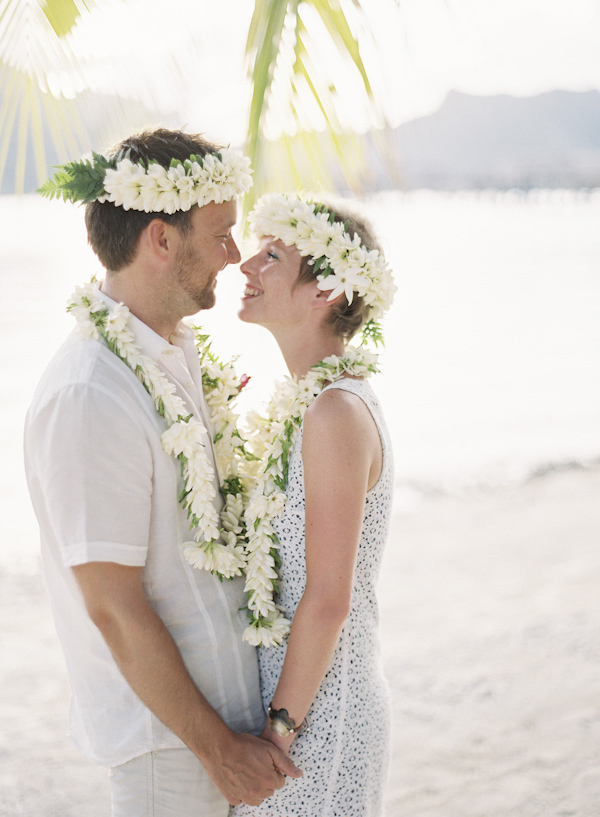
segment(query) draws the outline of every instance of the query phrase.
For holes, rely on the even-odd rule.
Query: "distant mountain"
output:
[[[547,187],[600,187],[600,91],[581,92],[553,91],[538,96],[519,98],[505,95],[493,96],[474,96],[452,91],[439,110],[432,115],[414,120],[393,130],[391,136],[400,171],[400,180],[392,177],[373,148],[369,164],[367,184],[371,189],[388,189],[399,184],[407,188],[424,187],[443,190],[493,188],[497,189]],[[111,141],[106,134],[111,128],[115,107],[125,105],[122,99],[88,93],[84,101],[89,144],[101,149]],[[126,102],[131,130],[164,118],[144,108],[140,103]],[[6,169],[0,192],[8,192],[14,189],[14,171],[16,159],[16,132],[9,146]],[[26,193],[38,187],[32,147],[28,145]],[[46,128],[45,139],[48,166],[56,164],[57,158],[50,134]],[[367,143],[374,145],[378,134],[366,134]],[[331,156],[329,167],[335,180],[335,157]],[[323,140],[323,148],[327,152],[327,140]]]
[[[399,158],[404,185],[409,188],[422,187],[449,190],[482,188],[585,187],[600,187],[600,91],[578,92],[556,91],[521,99],[510,96],[473,96],[451,91],[440,109],[432,115],[414,120],[393,130],[393,139]],[[385,177],[379,172],[378,186],[385,186]]]

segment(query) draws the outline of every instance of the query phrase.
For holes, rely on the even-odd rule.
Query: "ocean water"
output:
[[[450,194],[417,191],[378,194],[359,203],[380,235],[400,290],[385,323],[386,347],[381,356],[382,374],[372,382],[383,403],[394,444],[397,476],[397,510],[402,510],[428,492],[458,490],[524,479],[545,468],[594,462],[600,455],[600,191],[550,191]],[[0,355],[2,376],[0,383],[2,469],[0,479],[0,570],[29,571],[37,569],[38,528],[29,504],[22,464],[22,431],[25,412],[42,371],[73,323],[63,307],[74,286],[101,270],[87,245],[82,209],[34,197],[1,196],[0,200],[2,305]],[[251,385],[242,397],[241,408],[257,405],[268,395],[274,378],[284,376],[285,367],[273,340],[263,329],[240,323],[235,316],[244,278],[236,267],[220,273],[217,306],[197,320],[213,334],[215,350],[223,356],[239,355],[238,369],[252,375]]]

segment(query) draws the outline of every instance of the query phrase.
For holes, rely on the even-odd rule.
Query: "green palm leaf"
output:
[[[71,32],[79,17],[97,5],[97,0],[0,0],[0,187],[22,194],[26,184],[30,189],[42,183],[48,175],[48,166],[76,158],[93,147],[95,142],[109,143],[128,129],[142,124],[147,115],[142,105],[114,97],[98,97],[85,90],[87,86],[82,70],[82,60],[72,49],[67,34]],[[29,167],[34,165],[37,184],[30,178]],[[85,89],[74,95],[72,88]]]
[[[245,201],[246,213],[263,192],[276,189],[304,188],[314,190],[348,189],[356,192],[364,190],[370,183],[367,143],[343,117],[349,103],[337,89],[352,82],[352,96],[365,112],[364,130],[375,127],[381,129],[376,138],[371,137],[369,150],[378,152],[393,178],[398,179],[397,164],[383,125],[385,121],[379,100],[381,95],[372,85],[361,51],[358,34],[354,33],[340,0],[257,0],[248,36],[246,52],[253,93],[245,148],[255,169],[255,185]],[[354,28],[359,23],[362,37],[373,36],[360,0],[352,0],[355,13]],[[276,116],[287,124],[276,134],[271,123]]]
[[[348,121],[347,112],[355,100],[364,112],[362,131],[385,123],[378,102],[381,93],[374,87],[360,49],[361,37],[370,35],[368,19],[360,0],[256,0],[245,48],[252,84],[246,149],[255,169],[255,185],[245,209],[265,190],[298,188],[363,190],[369,183],[366,142]],[[142,125],[148,112],[133,101],[110,97],[104,102],[85,90],[74,94],[71,89],[85,89],[84,60],[71,50],[69,34],[82,14],[102,4],[103,0],[0,0],[0,184],[22,193],[28,168],[35,166],[38,186],[46,178],[48,165],[74,159],[91,148],[120,138],[125,130]],[[396,165],[383,130],[370,137],[392,170]],[[339,88],[352,85],[350,106]],[[7,168],[8,155],[14,155],[14,167]],[[276,124],[283,119],[284,129]]]
[[[89,11],[96,5],[95,0],[79,0],[80,4],[79,6],[72,0],[61,0],[61,2],[51,2],[51,0],[45,0],[41,5],[43,12],[55,33],[60,38],[64,37],[71,32],[82,12],[82,8]]]

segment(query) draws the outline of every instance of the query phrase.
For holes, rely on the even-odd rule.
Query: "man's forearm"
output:
[[[125,614],[105,613],[96,616],[98,626],[122,674],[141,701],[204,762],[210,747],[221,741],[227,741],[230,731],[196,686],[189,674],[176,644],[161,619],[146,601]]]
[[[89,563],[72,568],[83,594],[90,617],[102,634],[123,676],[140,699],[161,721],[183,740],[200,760],[212,781],[232,804],[244,803],[256,805],[284,784],[284,775],[301,776],[295,766],[272,745],[250,735],[233,733],[206,700],[191,678],[176,644],[163,622],[146,599],[141,582],[141,569],[109,563]]]

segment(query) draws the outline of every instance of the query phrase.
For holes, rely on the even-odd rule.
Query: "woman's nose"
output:
[[[240,271],[246,275],[248,275],[252,273],[253,262],[256,256],[251,257],[246,259],[240,266]]]

